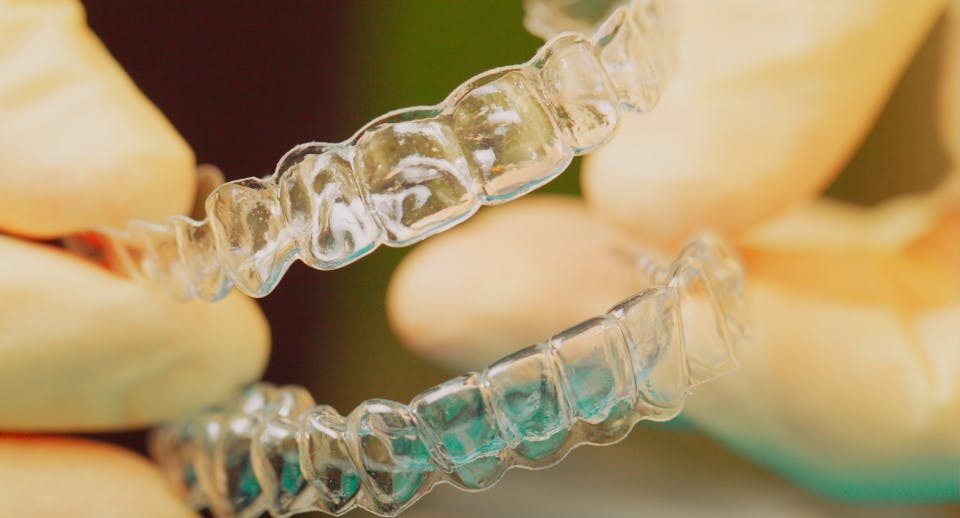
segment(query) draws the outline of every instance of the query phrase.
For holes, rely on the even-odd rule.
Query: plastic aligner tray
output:
[[[535,0],[527,2],[527,25],[540,35],[562,29],[591,30],[590,21],[584,21],[581,4],[591,3],[594,16],[606,14],[591,37],[569,31],[554,36],[525,64],[500,68],[477,75],[453,91],[441,104],[393,111],[368,123],[347,140],[339,143],[309,143],[296,146],[280,160],[273,176],[232,181],[218,186],[205,200],[205,220],[174,216],[164,223],[133,221],[124,230],[100,229],[82,244],[94,244],[98,254],[112,269],[156,283],[178,299],[219,300],[234,286],[250,296],[261,297],[271,292],[294,259],[321,270],[339,268],[373,251],[378,245],[406,246],[458,224],[476,212],[481,205],[504,203],[541,186],[563,171],[575,155],[587,153],[608,141],[617,129],[624,111],[645,111],[655,107],[672,66],[674,39],[660,1],[636,0],[626,5],[608,1]]]
[[[196,508],[209,507],[216,516],[258,516],[265,510],[275,517],[316,510],[338,515],[358,506],[383,516],[395,516],[440,483],[449,483],[466,490],[482,490],[495,484],[509,467],[542,468],[558,463],[571,449],[583,444],[608,444],[621,440],[639,420],[666,421],[679,413],[690,389],[736,367],[735,350],[744,337],[743,270],[733,251],[723,242],[706,234],[688,244],[670,266],[662,269],[652,286],[618,303],[610,311],[561,332],[547,340],[500,359],[481,372],[466,374],[423,391],[408,405],[380,399],[367,400],[345,417],[326,405],[317,406],[304,388],[258,384],[247,391],[238,401],[157,430],[151,437],[151,452],[180,491]]]

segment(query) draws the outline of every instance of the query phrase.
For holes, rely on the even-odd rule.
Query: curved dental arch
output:
[[[150,438],[151,453],[189,502],[198,508],[209,507],[216,516],[258,516],[265,511],[276,517],[315,510],[337,515],[359,506],[381,516],[395,516],[441,482],[469,490],[490,488],[509,467],[542,468],[558,463],[570,450],[582,444],[609,444],[624,438],[639,420],[663,421],[678,415],[691,388],[736,368],[735,351],[745,332],[742,310],[743,270],[733,251],[719,239],[705,234],[690,242],[668,268],[659,268],[652,286],[616,304],[609,312],[563,331],[545,341],[502,358],[480,372],[467,374],[437,385],[416,396],[409,405],[378,399],[365,401],[344,418],[328,405],[317,406],[303,387],[257,384],[233,403],[160,428]]]
[[[611,139],[624,111],[648,111],[656,105],[671,69],[674,43],[670,26],[664,22],[663,6],[657,0],[636,0],[617,6],[620,1],[596,0],[597,4],[614,6],[590,38],[568,31],[552,37],[528,63],[488,71],[469,79],[438,105],[397,110],[371,121],[344,143],[309,143],[296,146],[280,160],[273,176],[230,181],[216,188],[205,200],[206,219],[198,220],[176,215],[163,224],[133,221],[123,230],[97,229],[98,253],[113,269],[154,282],[179,299],[220,299],[234,286],[250,296],[261,297],[271,292],[295,258],[319,270],[342,267],[373,251],[378,245],[405,246],[452,227],[472,215],[481,205],[503,203],[527,193],[558,175],[576,155],[587,153]],[[568,27],[580,28],[586,23],[564,15],[570,0],[527,0],[527,26],[541,35]]]
[[[150,437],[150,452],[192,506],[209,509],[217,516],[283,516],[315,510],[337,515],[358,507],[386,517],[398,514],[440,483],[449,483],[466,490],[482,490],[495,484],[509,467],[535,469],[554,465],[577,445],[619,442],[641,420],[664,421],[678,415],[691,388],[736,368],[735,349],[744,336],[742,267],[734,252],[719,239],[704,234],[688,244],[670,265],[663,267],[646,257],[637,262],[651,279],[650,287],[620,302],[609,311],[501,359],[480,372],[463,375],[421,392],[409,405],[378,399],[368,400],[344,417],[327,405],[317,405],[303,387],[257,384],[232,403],[156,429]],[[672,65],[673,39],[657,0],[634,0],[628,3],[595,0],[614,7],[590,38],[570,32],[553,36],[527,64],[488,71],[467,81],[439,105],[395,111],[375,119],[342,144],[305,143],[282,157],[273,176],[224,183],[206,198],[204,221],[176,216],[163,225],[134,221],[123,231],[102,231],[113,265],[162,285],[178,298],[219,299],[234,285],[251,296],[267,295],[296,257],[318,269],[334,269],[358,259],[380,245],[406,246],[464,221],[482,205],[501,203],[529,192],[558,175],[575,155],[586,153],[612,138],[624,110],[645,111],[656,105]],[[584,24],[564,13],[576,0],[527,0],[528,26],[540,35]]]

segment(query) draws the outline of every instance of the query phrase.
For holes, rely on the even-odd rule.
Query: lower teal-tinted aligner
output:
[[[262,489],[253,471],[252,465],[249,461],[244,463],[241,469],[240,477],[238,481],[237,507],[241,508],[253,503],[262,492]]]
[[[614,391],[614,381],[609,367],[599,364],[584,365],[572,368],[572,375],[569,380],[573,392],[576,399],[577,415],[584,418],[589,419],[606,412],[615,396]]]
[[[407,470],[405,471],[399,471],[392,474],[393,483],[392,494],[392,498],[399,503],[403,503],[408,501],[415,496],[425,475],[425,471],[415,470]]]
[[[521,441],[516,450],[523,456],[532,460],[538,460],[549,456],[555,452],[564,442],[568,434],[568,430],[564,429],[558,431],[548,438],[543,440],[536,441],[530,440]]]
[[[281,476],[280,485],[286,493],[295,494],[303,487],[306,482],[301,472],[299,455],[291,452],[283,455],[283,465],[281,471]]]
[[[527,382],[508,390],[504,397],[502,412],[507,416],[509,421],[515,428],[521,438],[542,437],[550,434],[563,426],[563,418],[556,390],[545,382]]]

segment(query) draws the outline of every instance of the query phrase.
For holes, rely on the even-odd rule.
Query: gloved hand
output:
[[[582,186],[584,199],[536,196],[481,213],[473,221],[425,243],[408,256],[392,280],[387,304],[395,332],[417,353],[458,369],[476,368],[523,345],[543,340],[552,332],[599,313],[637,288],[637,274],[618,252],[626,242],[672,248],[698,230],[713,229],[736,241],[746,261],[748,299],[755,325],[752,341],[740,349],[740,371],[698,389],[685,414],[693,423],[749,457],[820,493],[846,499],[892,501],[957,499],[960,455],[960,255],[957,236],[960,229],[958,161],[957,5],[933,0],[917,2],[834,0],[780,3],[761,0],[698,2],[677,1],[681,26],[680,73],[653,113],[625,118],[619,135],[607,147],[585,159]],[[905,164],[911,148],[895,139],[930,127],[930,118],[915,115],[924,108],[935,110],[936,140],[951,169],[930,192],[897,196],[870,207],[816,198],[863,143],[909,62],[940,18],[942,35],[924,68],[897,92],[898,128],[883,135],[882,156],[867,165]],[[934,160],[914,160],[892,177],[861,182],[861,189],[882,181],[904,190],[933,175]]]
[[[159,219],[189,210],[194,194],[194,156],[164,117],[141,95],[85,24],[82,6],[71,0],[40,2],[0,0],[0,430],[5,433],[60,432],[121,430],[149,425],[221,399],[261,375],[270,349],[267,324],[254,302],[236,294],[217,304],[175,302],[162,292],[117,276],[52,245],[47,241],[100,224],[122,227],[129,218]],[[80,439],[1,435],[0,440],[0,516],[138,516],[148,510],[162,517],[188,513],[145,460],[116,447]]]

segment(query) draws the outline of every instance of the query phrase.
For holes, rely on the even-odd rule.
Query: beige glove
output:
[[[698,230],[713,229],[738,240],[748,268],[748,295],[755,327],[753,341],[740,350],[741,370],[699,389],[690,402],[687,417],[740,452],[822,493],[843,498],[889,500],[957,499],[960,455],[960,279],[957,102],[957,8],[950,8],[946,39],[933,49],[934,60],[918,76],[937,77],[935,106],[940,143],[954,170],[930,193],[894,198],[870,208],[813,198],[838,174],[871,129],[904,70],[946,7],[942,1],[839,1],[771,2],[767,0],[695,1],[679,1],[682,71],[655,112],[626,119],[616,140],[585,161],[582,182],[585,198],[534,197],[481,213],[474,221],[428,242],[408,256],[392,280],[388,305],[395,330],[414,351],[457,369],[478,368],[494,358],[602,311],[637,288],[637,275],[616,251],[628,242],[672,247]],[[898,114],[931,104],[919,88],[898,93]],[[899,178],[876,180],[904,186],[924,171],[904,170]],[[901,134],[907,134],[921,117],[905,117]]]
[[[187,211],[193,199],[194,159],[191,150],[159,112],[143,97],[84,23],[84,13],[78,2],[66,0],[40,2],[0,0],[0,431],[17,433],[119,430],[149,425],[223,398],[261,375],[268,355],[269,336],[266,322],[254,302],[235,294],[219,304],[174,302],[162,293],[118,277],[39,240],[48,240],[99,224],[121,226],[130,218],[158,219]],[[144,459],[115,447],[74,439],[0,435],[0,516],[170,516],[187,513]]]

